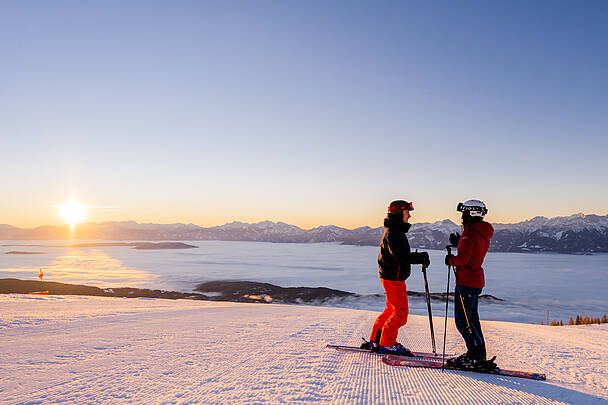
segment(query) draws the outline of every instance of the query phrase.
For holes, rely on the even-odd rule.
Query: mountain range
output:
[[[378,245],[384,228],[366,226],[353,229],[347,229],[332,225],[321,226],[307,230],[286,223],[266,221],[254,223],[233,222],[218,226],[204,228],[193,224],[161,224],[139,223],[131,221],[88,223],[77,225],[74,237],[80,239],[111,240],[160,240],[164,241],[195,240],[254,241],[283,243],[305,243],[334,242],[351,245]],[[569,216],[549,218],[539,216],[526,221],[510,224],[494,223],[495,233],[490,246],[490,251],[513,252],[545,252],[578,253],[608,252],[608,216],[590,215],[580,213]],[[448,243],[449,233],[462,231],[462,227],[448,219],[431,223],[414,223],[408,233],[408,238],[412,248],[427,249],[443,249]],[[69,226],[65,225],[53,226],[49,225],[28,229],[19,228],[9,225],[0,225],[0,240],[54,240],[71,238]]]

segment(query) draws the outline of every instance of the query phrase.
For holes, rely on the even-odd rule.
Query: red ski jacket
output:
[[[483,221],[465,226],[458,245],[457,255],[450,258],[449,263],[456,267],[456,271],[457,283],[463,286],[475,288],[483,288],[485,284],[484,272],[482,266],[483,261],[488,250],[494,230],[491,224]]]

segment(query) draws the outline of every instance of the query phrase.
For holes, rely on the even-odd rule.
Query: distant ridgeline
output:
[[[220,226],[206,228],[191,224],[141,224],[131,221],[116,222],[92,223],[77,225],[75,237],[79,239],[118,240],[201,240],[256,241],[282,243],[302,243],[337,242],[343,244],[377,246],[384,228],[362,227],[350,230],[331,225],[306,230],[289,224],[266,221],[254,224],[234,222]],[[608,252],[608,216],[576,214],[571,216],[550,218],[536,217],[530,220],[513,224],[494,224],[495,234],[492,240],[490,250],[500,252],[545,252],[578,253]],[[413,248],[428,249],[443,249],[448,242],[449,233],[460,231],[462,227],[449,220],[445,220],[433,223],[414,223],[408,234],[410,244]],[[29,229],[22,229],[7,225],[0,225],[0,240],[46,240],[71,238],[69,226],[45,226]]]

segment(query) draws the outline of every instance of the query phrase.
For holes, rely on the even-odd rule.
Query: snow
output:
[[[367,336],[376,312],[350,309],[272,304],[250,304],[202,301],[63,296],[0,295],[0,404],[67,403],[203,403],[208,404],[357,403],[422,404],[430,403],[529,404],[569,403],[584,404],[605,403],[608,399],[608,325],[571,326],[555,327],[482,320],[490,355],[498,355],[498,364],[505,368],[547,373],[547,382],[461,372],[391,367],[381,363],[381,358],[364,353],[346,353],[324,348],[326,343],[358,345],[361,336]],[[400,341],[414,350],[430,351],[427,317],[412,315],[400,334]],[[449,318],[447,352],[458,353],[465,349]],[[436,336],[443,336],[443,318],[435,318]]]

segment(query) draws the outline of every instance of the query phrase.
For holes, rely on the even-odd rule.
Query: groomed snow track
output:
[[[607,347],[608,330],[607,326],[556,327],[498,322],[483,322],[490,352],[502,367],[547,373],[547,382],[452,371],[392,367],[382,364],[380,357],[362,353],[339,352],[325,347],[327,343],[357,345],[366,334],[376,314],[372,312],[334,308],[302,306],[224,303],[180,300],[102,298],[98,297],[35,297],[20,295],[2,295],[0,301],[0,404],[94,403],[200,404],[355,403],[393,404],[549,404],[559,403],[588,404],[605,403],[608,399]],[[428,317],[411,316],[401,333],[401,342],[415,350],[429,351]],[[450,319],[447,350],[458,354],[464,349]],[[442,318],[435,318],[436,336],[443,336]]]

